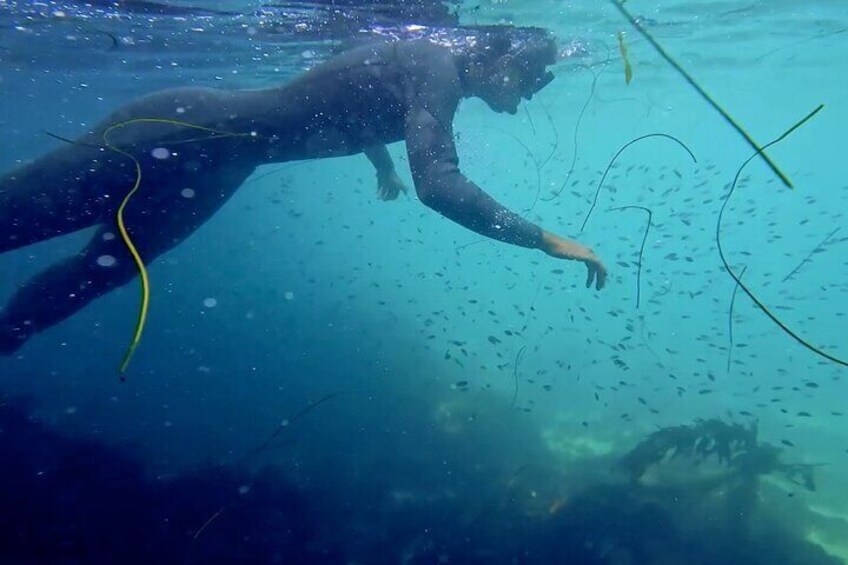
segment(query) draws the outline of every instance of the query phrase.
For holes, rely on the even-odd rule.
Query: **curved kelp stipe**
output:
[[[514,391],[512,400],[510,406],[515,407],[517,401],[518,393],[518,373],[519,365],[523,357],[524,353],[526,349],[526,346],[522,346],[517,353],[514,363],[513,369]]]
[[[723,117],[746,141],[756,152],[754,156],[759,155],[787,187],[793,188],[791,181],[764,152],[766,146],[760,147],[754,140],[729,113],[725,110],[706,92],[680,64],[675,61],[653,37],[623,5],[626,0],[609,0],[639,33],[646,39],[664,60],[668,63],[695,89],[697,93]]]
[[[46,130],[42,130],[43,133],[48,136],[58,140],[69,144],[76,145],[98,149],[102,149],[102,146],[83,142],[76,140],[72,140],[68,138],[58,135]]]
[[[552,145],[551,150],[545,158],[540,162],[540,169],[543,169],[551,159],[558,149],[559,143],[559,138],[558,131],[555,126],[551,115],[548,109],[540,99],[539,104],[542,108],[544,114],[554,137],[554,141]]]
[[[252,450],[244,454],[242,458],[237,462],[236,468],[243,468],[253,459],[257,458],[264,453],[284,430],[288,430],[295,423],[320,405],[342,394],[341,392],[336,392],[325,395],[317,400],[310,403],[293,416],[283,420],[268,436],[261,444]],[[208,528],[228,507],[239,494],[231,494],[228,501],[218,508],[193,534],[192,539],[195,543]]]
[[[140,163],[134,155],[114,145],[109,139],[109,135],[115,130],[132,125],[147,123],[173,125],[211,134],[205,137],[177,141],[183,143],[212,139],[220,137],[250,137],[256,135],[248,133],[235,133],[222,131],[211,128],[177,120],[161,118],[134,118],[111,125],[103,132],[102,137],[105,147],[128,158],[133,162],[136,176],[133,186],[121,201],[116,215],[116,219],[120,235],[131,255],[138,269],[141,280],[141,302],[134,334],[121,363],[119,369],[120,380],[125,380],[124,375],[131,359],[140,342],[146,321],[150,298],[150,288],[148,275],[144,262],[127,230],[124,219],[124,212],[131,199],[140,188],[142,179],[142,172]]]
[[[839,231],[840,227],[837,227],[828,234],[813,250],[809,252],[801,262],[780,281],[785,282],[798,272],[807,262],[809,262],[813,255],[823,251],[825,247],[835,234]]]
[[[632,79],[632,67],[629,58],[627,45],[624,32],[620,31],[617,36],[620,54],[623,64],[623,70],[626,84],[629,85]]]
[[[541,165],[538,159],[533,152],[530,147],[517,136],[499,128],[491,127],[486,129],[492,129],[512,138],[514,140],[522,147],[529,158],[533,163],[535,168],[537,185],[535,196],[533,202],[527,211],[532,211],[539,199],[541,188]]]
[[[641,276],[643,261],[643,254],[648,234],[652,224],[652,212],[649,208],[637,205],[631,205],[608,209],[611,211],[619,211],[633,209],[641,210],[647,213],[648,217],[648,221],[644,232],[638,256],[637,277],[636,300],[636,308],[638,309],[640,305],[641,287]]]
[[[574,171],[578,154],[578,131],[585,112],[592,100],[594,95],[598,79],[605,69],[609,61],[609,56],[600,71],[596,75],[593,71],[593,78],[590,89],[590,92],[579,113],[575,125],[573,136],[573,147],[571,163],[567,174],[559,189],[554,194],[548,198],[540,198],[544,202],[550,202],[558,198],[565,188],[571,177]],[[591,67],[587,66],[586,69],[592,72]]]
[[[832,355],[813,345],[792,330],[772,313],[753,293],[741,280],[741,276],[734,273],[725,256],[721,243],[721,228],[723,216],[727,206],[736,188],[742,172],[749,162],[758,156],[761,151],[781,141],[817,114],[825,105],[820,105],[779,137],[765,145],[762,149],[750,156],[740,167],[735,176],[730,189],[720,209],[716,225],[715,238],[721,260],[726,271],[743,291],[764,313],[788,335],[805,348],[819,356],[841,366],[848,367],[848,361]]]
[[[0,25],[0,30],[12,30],[13,33],[17,33],[22,30],[27,31],[32,31],[38,27],[61,25],[65,26],[70,25],[76,25],[76,33],[72,35],[70,34],[65,34],[65,39],[79,40],[82,34],[90,34],[103,36],[109,40],[109,45],[103,52],[110,52],[118,49],[122,45],[117,37],[110,32],[96,28],[92,28],[85,19],[77,17],[70,17],[66,16],[59,18],[52,18],[39,20],[28,19],[24,25],[20,22],[10,25]],[[4,51],[9,49],[2,48]]]
[[[636,138],[632,140],[619,149],[607,166],[599,183],[591,206],[580,228],[580,233],[584,230],[589,218],[597,203],[600,191],[607,176],[610,170],[620,155],[630,146],[644,139],[655,137],[661,137],[669,139],[681,146],[689,155],[696,164],[697,160],[692,152],[682,141],[671,135],[663,133],[651,133]]]
[[[734,285],[734,289],[731,298],[728,313],[728,351],[726,367],[726,370],[729,374],[732,360],[732,354],[734,345],[733,326],[733,315],[736,298],[740,283],[738,282]],[[748,266],[744,266],[739,275],[739,281],[743,276]]]

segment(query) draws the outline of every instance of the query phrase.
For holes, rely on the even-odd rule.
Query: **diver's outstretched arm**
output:
[[[558,258],[583,262],[588,268],[587,287],[594,282],[597,289],[604,287],[606,276],[605,267],[590,249],[576,242],[564,239],[544,230],[501,205],[463,175],[458,168],[458,159],[452,137],[451,129],[446,120],[439,121],[424,107],[411,111],[406,127],[406,135],[410,164],[417,192],[423,203],[448,218],[482,235],[501,241],[525,247],[539,249],[552,256]]]
[[[579,261],[585,264],[587,268],[586,288],[591,287],[593,283],[598,291],[605,286],[607,272],[605,267],[598,257],[594,254],[593,250],[575,241],[562,238],[542,229],[540,249],[549,255],[556,258]]]
[[[419,107],[410,111],[406,126],[406,140],[410,166],[417,193],[422,203],[455,222],[482,235],[511,244],[529,248],[540,248],[542,229],[501,205],[479,187],[466,178],[460,171],[450,123],[446,120],[439,121],[427,108]]]

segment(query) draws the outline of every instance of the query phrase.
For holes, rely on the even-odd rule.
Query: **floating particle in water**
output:
[[[103,241],[110,241],[115,239],[115,234],[111,232],[104,232],[101,237]]]
[[[289,301],[293,300],[295,295],[294,294],[292,291],[286,291],[284,294],[284,296],[285,300]]]
[[[161,147],[156,147],[151,152],[151,156],[157,159],[163,160],[170,158],[171,152],[167,148]]]
[[[194,198],[195,194],[196,194],[194,190],[190,188],[185,188],[180,192],[181,196],[187,199],[189,199]]]
[[[108,255],[102,255],[98,257],[96,261],[99,266],[104,267],[110,267],[114,266],[117,262],[115,257],[107,254]]]
[[[210,297],[203,300],[203,306],[207,308],[213,308],[217,306],[218,302],[216,298]]]
[[[238,492],[240,495],[244,495],[250,492],[250,486],[246,485],[242,485],[238,488]]]

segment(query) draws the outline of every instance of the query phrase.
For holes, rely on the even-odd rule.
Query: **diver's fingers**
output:
[[[597,266],[596,283],[596,290],[601,290],[605,286],[605,282],[607,277],[607,273],[605,267],[599,262]]]
[[[596,259],[590,259],[585,261],[587,268],[587,273],[586,288],[591,288],[593,281],[595,284],[596,290],[601,290],[605,285],[607,274],[606,269],[600,261]]]

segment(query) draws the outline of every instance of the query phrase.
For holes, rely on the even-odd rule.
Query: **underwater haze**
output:
[[[556,35],[562,58],[551,68],[556,79],[511,115],[494,113],[479,99],[462,100],[453,125],[461,171],[502,204],[538,225],[591,246],[610,271],[605,289],[585,288],[585,266],[484,238],[442,217],[417,200],[403,142],[388,146],[408,193],[388,202],[378,199],[375,170],[363,154],[260,166],[216,215],[177,247],[147,264],[151,298],[142,337],[122,377],[118,373],[140,316],[141,284],[138,277],[0,359],[0,562],[9,563],[306,563],[835,564],[848,562],[848,176],[843,135],[848,124],[848,11],[841,0],[629,0],[620,5],[693,80],[688,81],[610,0],[334,1],[274,3],[255,1],[0,1],[0,174],[5,175],[82,135],[122,104],[165,88],[187,85],[242,90],[279,86],[351,45],[418,38],[465,38],[485,26],[541,26]],[[0,309],[35,274],[79,252],[94,232],[88,229],[0,254]],[[750,143],[695,87],[713,99],[754,140]],[[818,113],[779,139],[822,104]]]

